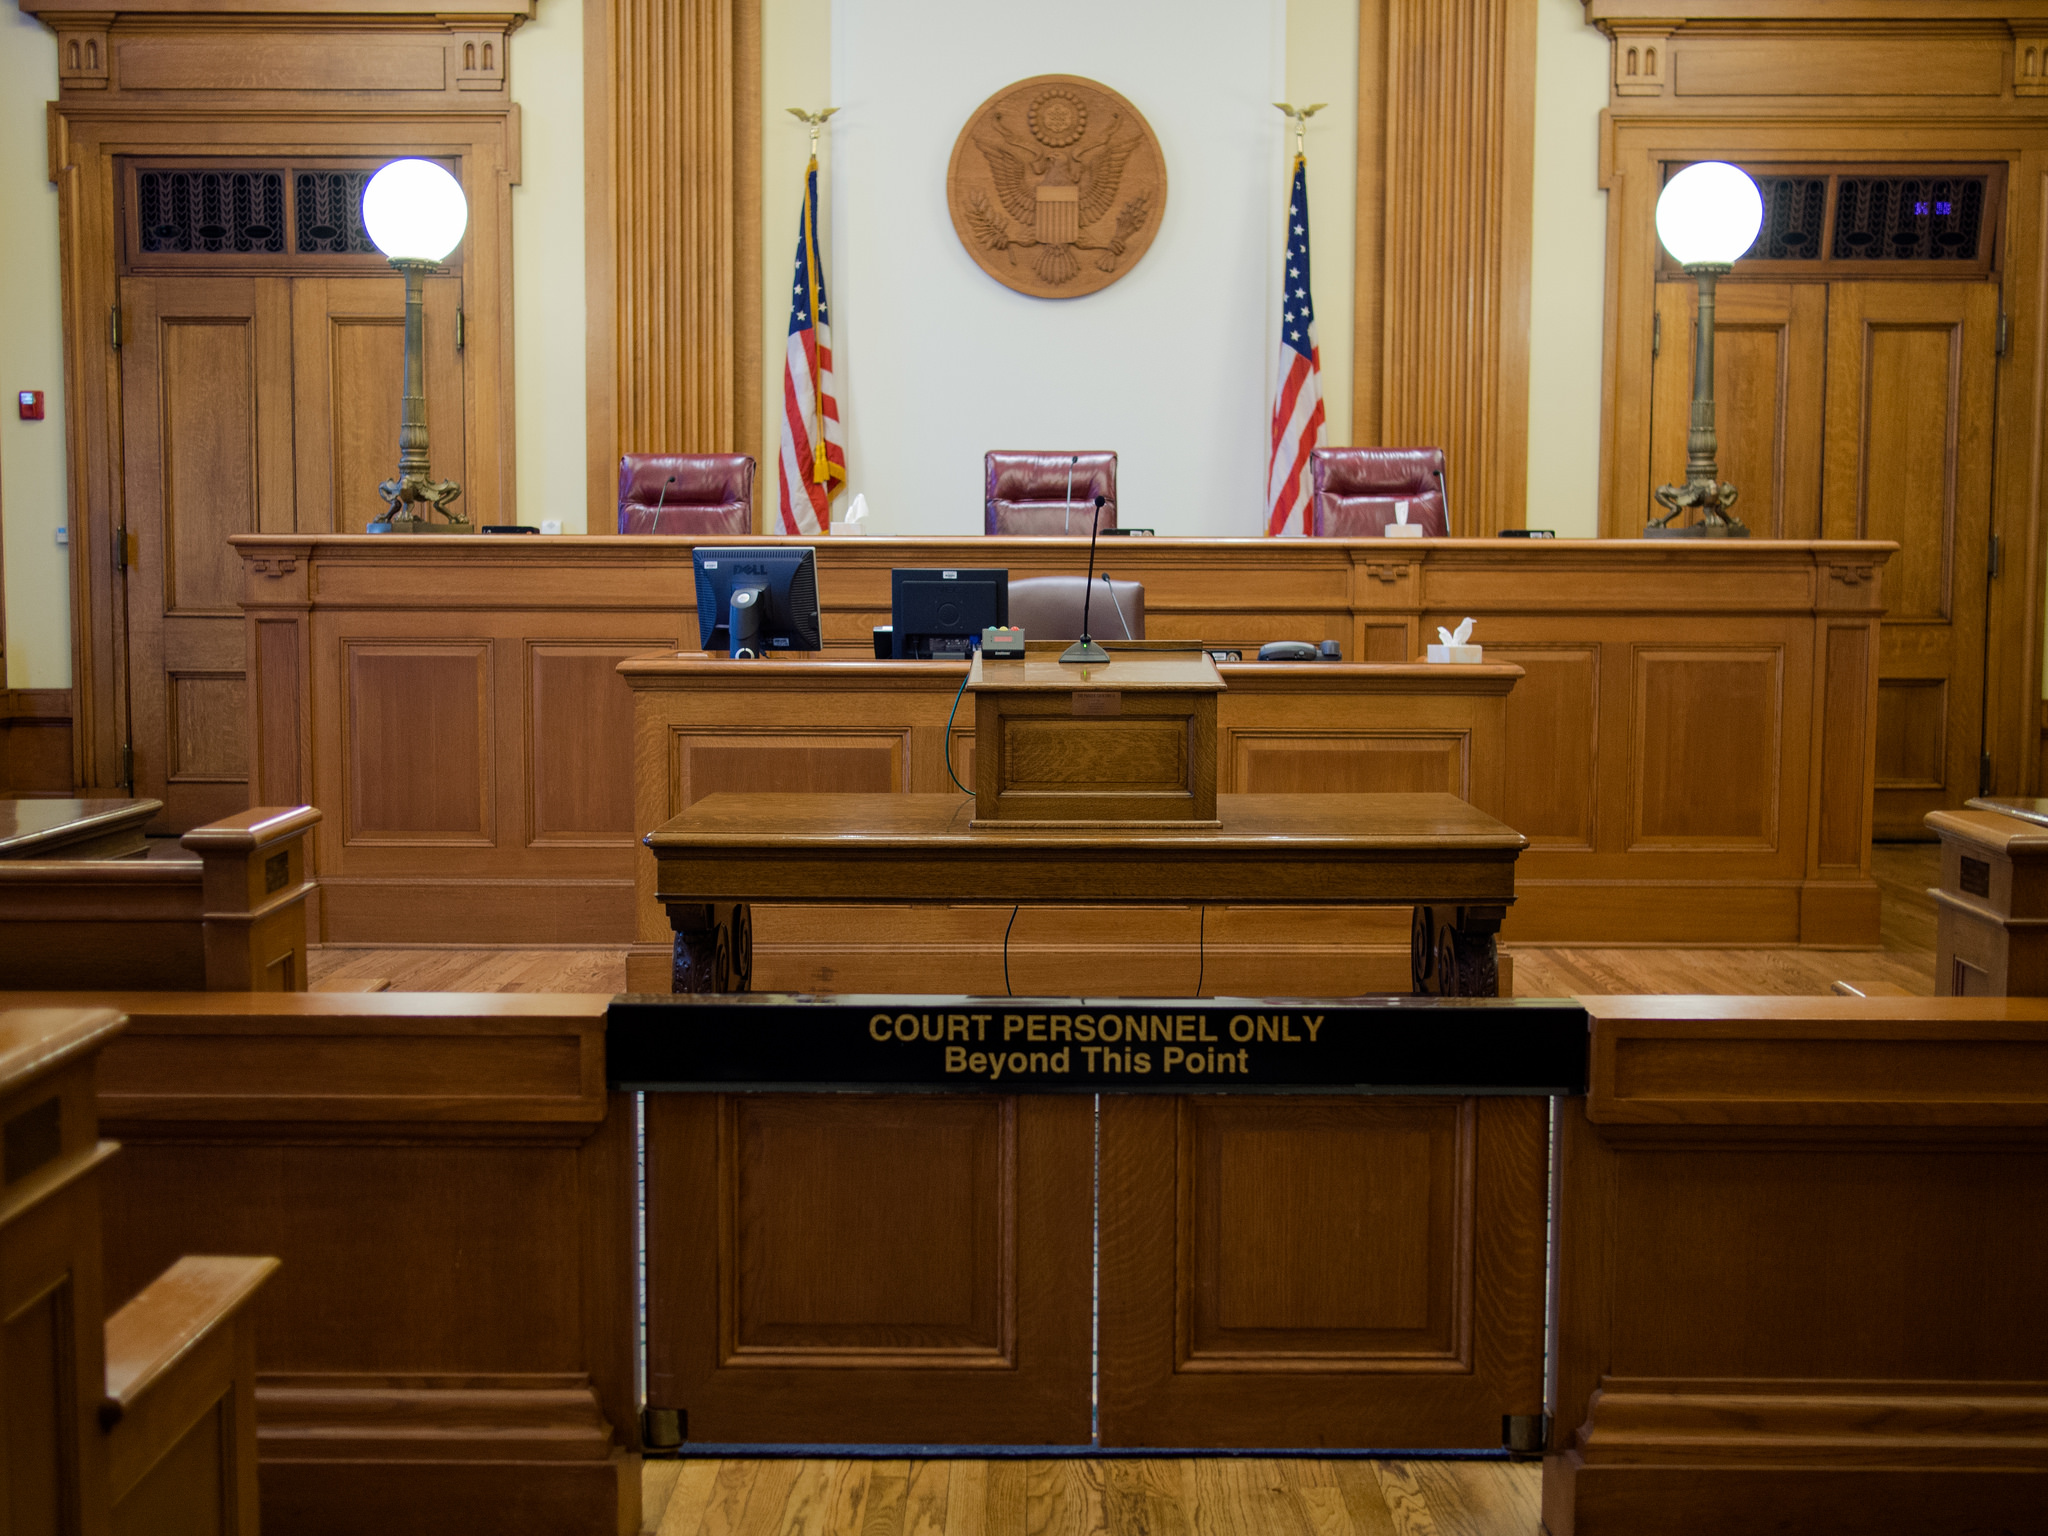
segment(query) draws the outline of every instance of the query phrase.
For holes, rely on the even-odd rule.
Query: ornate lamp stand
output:
[[[1718,278],[1732,270],[1732,263],[1693,263],[1684,268],[1698,283],[1698,318],[1695,347],[1695,366],[1688,441],[1687,481],[1683,486],[1665,485],[1654,491],[1654,499],[1667,509],[1664,517],[1653,517],[1645,530],[1645,537],[1749,537],[1750,529],[1728,511],[1739,497],[1737,487],[1718,480],[1714,387],[1715,290]],[[1689,508],[1701,509],[1701,521],[1690,526],[1672,528],[1671,522]]]
[[[438,262],[394,257],[390,264],[402,274],[405,281],[404,370],[397,478],[379,483],[378,494],[389,506],[387,516],[368,525],[369,532],[433,532],[432,513],[439,512],[453,531],[468,531],[469,521],[447,507],[461,492],[457,482],[431,479],[424,392],[424,282],[427,275],[437,269]]]

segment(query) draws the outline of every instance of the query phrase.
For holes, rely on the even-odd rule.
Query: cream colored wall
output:
[[[566,535],[586,532],[585,441],[586,320],[584,263],[583,64],[581,0],[541,0],[536,17],[513,34],[508,61],[512,99],[521,107],[521,182],[512,190],[513,356],[516,435],[516,504],[519,521],[534,526],[558,518]]]
[[[4,536],[6,684],[13,687],[64,688],[71,684],[68,551],[55,542],[68,520],[57,192],[48,179],[45,103],[56,96],[57,51],[54,34],[10,3],[0,10],[0,296],[0,405],[0,536]],[[14,403],[17,390],[45,391],[45,420],[22,422]]]
[[[1597,537],[1606,205],[1607,194],[1598,187],[1598,119],[1608,100],[1609,46],[1606,37],[1585,23],[1581,0],[1537,0],[1536,76],[1530,338],[1531,345],[1527,525],[1568,537]]]
[[[1358,87],[1358,0],[1286,0],[1286,100],[1295,105],[1328,104],[1309,123],[1306,143],[1310,213],[1311,267],[1328,444],[1351,444],[1354,281]],[[1292,147],[1292,132],[1283,135],[1283,159]]]
[[[762,343],[760,464],[756,484],[757,518],[763,531],[779,531],[779,465],[786,344],[804,178],[810,152],[809,127],[787,113],[790,106],[815,112],[832,105],[831,0],[762,0],[762,124],[761,147],[763,222],[761,304]],[[838,290],[834,278],[831,195],[832,133],[828,123],[819,143],[819,241],[824,260],[828,304],[836,304]],[[834,513],[842,514],[850,497],[834,500]]]

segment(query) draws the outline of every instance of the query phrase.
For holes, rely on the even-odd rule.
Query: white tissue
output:
[[[859,522],[868,516],[868,509],[864,493],[857,493],[850,505],[844,521],[850,524]]]
[[[1409,502],[1405,500],[1395,502],[1395,518],[1396,524],[1405,526],[1408,522]]]
[[[1468,642],[1474,626],[1474,618],[1467,617],[1452,631],[1439,627],[1437,631],[1442,644],[1447,647],[1464,645]]]

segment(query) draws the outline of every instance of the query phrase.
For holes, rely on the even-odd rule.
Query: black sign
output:
[[[652,1091],[930,1091],[1135,1093],[1290,1092],[1576,1095],[1586,1092],[1588,1020],[1584,1009],[1565,1001],[1386,999],[1090,999],[901,995],[621,995],[608,1010],[607,1075],[613,1089]]]

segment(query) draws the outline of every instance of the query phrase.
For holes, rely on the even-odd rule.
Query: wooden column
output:
[[[754,404],[759,388],[759,0],[596,0],[585,9],[587,228],[589,529],[613,532],[618,456],[628,451],[758,452]]]
[[[1354,440],[1387,444],[1440,446],[1447,455],[1451,533],[1479,537],[1523,522],[1526,497],[1529,293],[1535,36],[1533,0],[1364,0],[1361,9],[1361,134]]]

